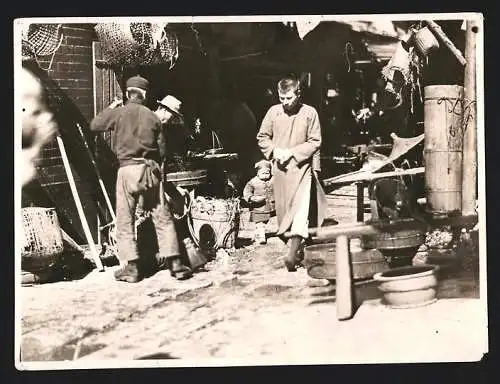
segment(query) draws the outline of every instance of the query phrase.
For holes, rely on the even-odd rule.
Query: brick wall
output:
[[[66,101],[62,108],[70,116],[62,120],[58,119],[60,130],[73,133],[66,134],[65,139],[66,150],[72,166],[72,171],[88,222],[95,240],[97,232],[97,214],[95,198],[96,191],[95,184],[88,182],[89,176],[87,171],[82,171],[83,167],[75,167],[75,157],[85,157],[84,148],[78,148],[77,132],[75,122],[79,122],[82,126],[86,127],[94,115],[92,41],[96,39],[92,24],[64,24],[62,28],[63,40],[51,61],[51,57],[46,57],[38,61],[40,68],[46,69],[45,73],[38,71],[58,87],[59,97],[64,94]],[[83,231],[69,185],[57,142],[55,139],[45,146],[38,161],[38,181],[52,197],[59,214],[63,214],[83,239]],[[26,205],[30,202],[22,202]]]
[[[50,68],[46,73],[60,88],[78,109],[84,119],[88,122],[93,118],[94,112],[93,87],[93,75],[92,42],[95,38],[93,29],[91,25],[73,24],[63,25],[63,42],[55,54],[50,65],[50,56],[39,61],[40,67],[45,69]],[[40,180],[41,184],[66,182],[67,178],[61,160],[56,140],[46,145],[39,160],[39,165],[42,169]]]

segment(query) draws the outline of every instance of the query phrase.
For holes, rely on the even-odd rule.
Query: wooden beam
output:
[[[356,173],[351,175],[350,174],[338,176],[331,178],[323,180],[323,184],[326,188],[334,185],[338,185],[351,184],[357,182],[367,182],[382,178],[397,177],[425,173],[425,167],[417,167],[411,169],[399,171],[384,172],[378,173],[369,173],[369,171]],[[346,176],[343,179],[342,176]]]
[[[373,235],[388,231],[419,229],[425,229],[426,225],[411,218],[409,219],[400,219],[392,221],[370,221],[362,223],[354,223],[342,224],[331,226],[327,226],[309,229],[309,234],[312,236],[322,240],[331,240],[344,235],[350,238],[357,238],[364,235]],[[477,223],[478,219],[477,215],[469,215],[465,216],[453,216],[437,217],[429,216],[426,218],[428,226],[438,227],[448,225],[454,227],[464,227],[473,226]],[[292,236],[291,232],[287,232],[283,235],[288,238]]]

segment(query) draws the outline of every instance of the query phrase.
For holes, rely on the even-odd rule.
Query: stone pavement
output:
[[[380,304],[378,290],[372,285],[360,283],[356,289],[360,307],[352,320],[341,322],[336,320],[335,289],[328,281],[311,279],[303,268],[294,273],[287,273],[281,259],[286,246],[276,238],[271,238],[266,246],[249,245],[229,254],[222,253],[206,267],[208,271],[198,273],[190,280],[178,282],[165,270],[136,284],[129,284],[113,281],[113,267],[101,273],[94,271],[81,280],[20,287],[22,322],[22,360],[26,363],[32,362],[67,361],[71,368],[109,365],[125,366],[135,359],[154,360],[155,364],[183,365],[288,364],[453,361],[478,360],[486,349],[486,306],[478,297],[476,275],[459,280],[442,280],[440,300],[426,307],[401,310],[389,309]],[[342,222],[352,222],[355,214],[353,200],[333,196],[335,217]]]

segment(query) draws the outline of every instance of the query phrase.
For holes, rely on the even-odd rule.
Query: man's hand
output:
[[[280,148],[275,148],[273,151],[273,157],[278,161],[280,161],[281,157],[282,157],[283,153],[284,150]]]
[[[110,109],[114,109],[115,108],[123,105],[123,101],[124,100],[115,98],[114,100],[109,106]]]
[[[282,151],[281,149],[280,155],[278,159],[279,163],[284,164],[288,162],[293,156],[291,150],[287,149],[283,149]]]

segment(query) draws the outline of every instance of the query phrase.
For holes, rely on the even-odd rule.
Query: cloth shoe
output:
[[[170,269],[172,277],[174,277],[178,280],[183,280],[188,279],[193,276],[192,275],[192,270],[188,267],[183,264],[181,258],[179,257],[175,257],[170,259]]]
[[[129,261],[126,265],[118,270],[114,274],[116,281],[122,281],[130,283],[136,283],[142,280],[143,277],[139,268],[137,261]]]

